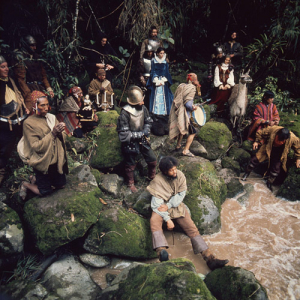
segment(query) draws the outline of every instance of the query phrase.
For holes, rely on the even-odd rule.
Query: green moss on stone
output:
[[[223,168],[227,168],[232,170],[239,175],[241,170],[240,165],[238,162],[229,157],[224,157],[221,162],[221,164]]]
[[[241,148],[233,147],[229,150],[228,155],[228,156],[239,163],[243,168],[246,167],[249,162],[251,158],[251,156],[248,152]]]
[[[97,146],[94,151],[91,158],[91,163],[90,163],[92,167],[98,169],[114,167],[121,163],[123,159],[121,148],[121,144],[119,140],[117,130],[116,132],[116,127],[118,116],[117,111],[110,111],[106,113],[100,112],[97,114],[99,118],[99,126],[90,133],[96,140]]]
[[[252,272],[243,269],[230,266],[228,266],[221,269],[217,269],[207,275],[204,281],[211,292],[218,300],[259,300],[264,300],[268,299],[267,293],[263,286],[259,283]]]
[[[242,147],[243,149],[251,154],[253,150],[252,149],[253,142],[249,141],[250,140],[246,140],[242,143]]]
[[[102,174],[99,170],[95,169],[91,169],[92,176],[93,174],[95,178],[98,185],[98,187],[101,181],[101,178],[103,174],[103,172]]]
[[[229,146],[232,139],[232,135],[228,128],[224,123],[216,122],[212,121],[205,124],[198,133],[197,138],[202,145],[204,146],[208,153],[207,156],[208,159],[212,160],[216,159],[222,155],[226,152]]]
[[[285,198],[292,201],[300,200],[300,169],[297,169],[296,166],[292,166],[292,167],[288,169],[288,175],[281,186],[280,187],[278,192],[277,195],[278,196]]]
[[[194,299],[211,300],[215,299],[195,271],[191,262],[185,259],[175,259],[171,261],[149,265],[140,265],[130,270],[126,281],[120,283],[119,288],[114,295],[115,299],[125,300],[130,299],[134,300],[141,299],[150,300],[159,299],[163,300],[168,299],[185,299],[189,300]]]
[[[209,121],[211,117],[210,110],[210,106],[208,104],[204,104],[206,105],[203,105],[203,107],[206,113],[206,122],[208,122]]]
[[[280,112],[280,120],[279,125],[287,128],[293,132],[297,137],[300,137],[300,115],[295,115],[291,113],[284,112]]]
[[[199,157],[189,158],[183,157],[180,161],[178,168],[185,174],[187,182],[187,194],[185,198],[184,203],[189,207],[191,212],[191,216],[198,229],[202,232],[201,224],[203,220],[202,216],[205,212],[201,209],[200,209],[198,205],[201,200],[199,200],[199,196],[206,196],[213,200],[214,203],[220,212],[221,210],[221,204],[225,201],[227,193],[227,188],[225,183],[223,179],[219,177],[212,163],[205,159]]]
[[[25,214],[24,215],[26,222],[28,223],[32,233],[36,240],[37,246],[43,254],[50,254],[57,248],[77,238],[81,237],[85,234],[92,224],[96,223],[100,212],[103,206],[98,197],[102,197],[102,193],[97,187],[91,186],[87,183],[80,183],[74,178],[69,175],[67,184],[65,188],[55,192],[50,196],[41,198],[37,197],[27,202],[24,207]],[[74,217],[74,221],[72,221],[72,214]]]
[[[84,244],[84,248],[91,253],[103,255],[109,254],[126,257],[130,257],[140,259],[152,258],[156,257],[156,253],[152,248],[152,240],[149,221],[135,214],[131,213],[120,207],[116,207],[107,210],[101,213],[99,220],[95,226],[91,230]]]

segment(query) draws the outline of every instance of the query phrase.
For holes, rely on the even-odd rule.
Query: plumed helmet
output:
[[[6,63],[6,59],[2,56],[0,54],[0,64],[4,63],[5,61]]]
[[[143,101],[144,100],[144,96],[142,90],[137,86],[130,86],[127,92],[128,96],[127,98],[127,102],[132,105],[136,105]]]

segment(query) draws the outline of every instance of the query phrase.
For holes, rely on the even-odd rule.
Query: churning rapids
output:
[[[277,198],[268,189],[265,184],[259,176],[254,175],[246,181],[254,185],[254,190],[250,193],[248,201],[243,205],[233,198],[225,201],[222,206],[221,219],[222,227],[220,232],[204,237],[210,248],[217,257],[230,260],[229,265],[243,268],[253,272],[256,277],[267,290],[270,300],[300,300],[300,201],[292,202]],[[202,258],[193,254],[189,238],[181,233],[166,232],[166,236],[170,246],[169,251],[171,258],[184,257],[192,260],[199,273],[206,274],[209,270]],[[103,287],[106,272],[113,273],[117,270],[103,269],[94,272],[93,279]]]

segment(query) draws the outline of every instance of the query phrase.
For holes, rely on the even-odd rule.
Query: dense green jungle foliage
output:
[[[299,104],[300,80],[299,68],[300,60],[299,51],[297,52],[299,32],[299,19],[300,5],[299,1],[279,0],[250,0],[246,2],[239,0],[183,0],[179,1],[163,0],[123,0],[106,1],[86,0],[36,0],[32,1],[23,0],[1,1],[1,28],[0,53],[11,58],[13,50],[19,47],[19,38],[27,34],[32,34],[38,41],[38,50],[47,65],[48,73],[52,86],[60,99],[71,85],[80,84],[84,89],[88,84],[86,49],[97,48],[101,36],[105,35],[119,57],[110,57],[117,67],[114,73],[114,85],[122,91],[135,80],[135,67],[138,60],[141,41],[146,38],[150,26],[154,24],[158,26],[171,61],[175,61],[174,66],[185,72],[189,70],[190,65],[186,62],[193,60],[207,63],[213,50],[213,43],[226,41],[231,30],[238,32],[238,39],[244,47],[243,67],[249,67],[254,81],[250,88],[253,99],[264,90],[268,76],[273,76],[271,80],[276,87],[275,93],[280,95],[280,109],[286,109],[292,107],[293,111]]]

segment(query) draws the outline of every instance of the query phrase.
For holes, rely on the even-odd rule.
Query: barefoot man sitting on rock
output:
[[[181,171],[177,169],[178,161],[174,157],[169,156],[162,158],[159,164],[160,173],[153,179],[147,189],[152,196],[151,207],[153,211],[150,221],[150,225],[152,233],[152,237],[153,247],[156,251],[160,261],[168,261],[168,252],[165,250],[168,248],[168,244],[162,229],[163,222],[166,222],[168,230],[173,230],[174,226],[174,220],[182,227],[191,240],[192,246],[195,254],[201,253],[202,256],[211,270],[225,266],[228,262],[228,260],[220,260],[214,257],[210,251],[206,243],[201,236],[196,226],[192,220],[188,208],[183,202],[187,189],[186,180],[185,176]]]
[[[195,96],[197,91],[200,93],[200,85],[197,78],[197,74],[191,73],[187,75],[187,84],[183,83],[179,85],[175,92],[175,96],[172,105],[170,113],[169,122],[169,135],[170,141],[177,137],[177,141],[176,150],[181,150],[181,143],[184,135],[189,134],[186,143],[181,155],[193,157],[194,156],[189,149],[192,143],[196,133],[196,130],[190,121],[191,116],[191,112],[197,108],[193,104],[193,100]]]

